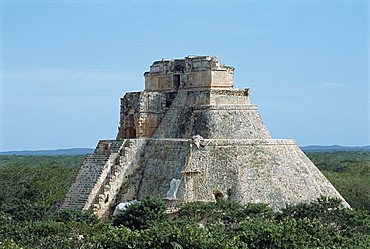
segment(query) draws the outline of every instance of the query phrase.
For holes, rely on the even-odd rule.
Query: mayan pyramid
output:
[[[184,59],[164,59],[153,63],[150,67],[150,71],[144,73],[145,81],[145,90],[140,92],[128,92],[121,98],[119,131],[115,140],[100,140],[94,153],[87,155],[82,164],[76,179],[62,204],[62,208],[87,209],[92,210],[101,217],[108,217],[118,203],[139,199],[147,195],[154,195],[164,199],[169,209],[174,209],[185,202],[198,201],[214,201],[221,198],[257,203],[267,203],[273,208],[278,209],[290,204],[312,200],[322,195],[341,198],[344,205],[348,206],[346,201],[301,150],[293,139],[272,139],[259,114],[256,105],[250,104],[250,89],[233,89],[234,68],[220,63],[215,56],[189,56]]]

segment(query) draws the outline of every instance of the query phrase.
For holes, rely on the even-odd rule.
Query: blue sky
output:
[[[143,72],[147,70],[153,61],[163,58],[179,58],[189,55],[216,55],[223,64],[235,66],[235,83],[238,88],[250,87],[252,91],[252,102],[258,106],[261,115],[274,138],[295,138],[299,145],[362,145],[369,144],[369,103],[368,58],[369,54],[367,17],[369,10],[366,0],[281,0],[277,1],[255,0],[235,1],[229,0],[165,1],[61,0],[57,1],[13,0],[0,0],[1,16],[1,34],[0,136],[0,150],[45,149],[80,147],[95,147],[98,140],[115,138],[119,120],[119,98],[127,91],[143,90]]]

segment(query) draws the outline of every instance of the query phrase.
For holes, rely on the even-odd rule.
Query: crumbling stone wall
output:
[[[120,118],[120,123],[119,132],[116,139],[123,139],[136,138],[151,137],[159,124],[167,109],[172,95],[160,92],[134,92],[132,93],[128,93],[121,99]]]

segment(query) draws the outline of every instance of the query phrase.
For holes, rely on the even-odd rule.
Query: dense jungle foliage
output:
[[[279,212],[274,211],[264,204],[245,204],[224,200],[217,203],[190,203],[183,207],[176,218],[170,220],[165,213],[165,204],[155,197],[148,197],[132,205],[118,216],[110,223],[104,223],[89,212],[65,210],[58,211],[58,206],[74,180],[83,156],[0,156],[0,248],[370,248],[370,172],[370,152],[334,152],[330,153],[307,153],[310,158],[322,171],[347,200],[354,209],[343,209],[338,200],[321,198],[313,202],[287,207]]]
[[[329,180],[353,208],[366,210],[370,210],[370,151],[343,151],[341,152],[324,152],[306,153],[311,160]]]

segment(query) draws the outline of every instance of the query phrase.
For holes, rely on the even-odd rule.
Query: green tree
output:
[[[130,205],[126,210],[122,211],[114,217],[113,221],[113,225],[116,226],[123,225],[129,228],[134,230],[138,230],[143,229],[148,227],[152,224],[158,222],[163,221],[167,219],[165,203],[160,199],[156,197],[148,196],[137,202]]]

